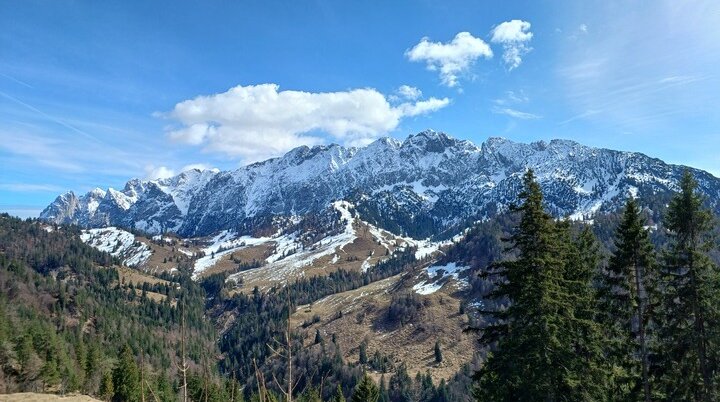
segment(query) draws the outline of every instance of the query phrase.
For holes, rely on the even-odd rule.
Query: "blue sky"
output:
[[[523,142],[567,137],[589,145],[643,152],[670,162],[692,165],[720,175],[720,80],[720,4],[716,1],[481,1],[304,2],[246,1],[125,1],[121,2],[0,0],[0,209],[24,216],[36,214],[59,193],[69,189],[82,193],[94,187],[121,188],[130,177],[152,178],[166,176],[196,165],[229,169],[282,153],[299,144],[338,143],[357,146],[384,135],[401,138],[429,127],[479,144],[490,136],[501,136]]]

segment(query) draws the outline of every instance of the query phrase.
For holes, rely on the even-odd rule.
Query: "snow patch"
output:
[[[426,268],[425,271],[429,279],[425,281],[420,282],[413,286],[413,290],[417,293],[422,295],[426,295],[434,293],[440,289],[448,280],[452,279],[459,283],[462,286],[467,286],[467,282],[459,278],[460,273],[470,268],[466,266],[459,266],[453,262],[445,265],[437,265]]]
[[[83,242],[101,251],[107,252],[116,257],[122,258],[125,266],[136,267],[142,265],[149,259],[152,254],[150,247],[143,243],[136,240],[135,236],[131,233],[115,227],[109,227],[95,229],[83,230],[80,237]]]

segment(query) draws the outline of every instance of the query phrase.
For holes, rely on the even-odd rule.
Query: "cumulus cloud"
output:
[[[178,121],[182,126],[167,133],[173,141],[204,147],[206,151],[223,153],[230,156],[242,158],[246,162],[256,161],[281,154],[299,145],[313,145],[325,142],[323,132],[336,141],[347,144],[363,144],[395,129],[403,118],[425,114],[441,109],[449,104],[449,99],[430,98],[426,100],[391,105],[385,95],[372,88],[355,89],[338,92],[317,93],[289,90],[280,91],[277,84],[262,84],[258,85],[237,86],[223,93],[198,97],[178,103],[166,116]]]
[[[456,87],[460,75],[467,72],[474,62],[482,57],[488,59],[493,57],[493,53],[489,45],[481,39],[475,37],[468,32],[460,32],[449,43],[432,42],[426,37],[404,54],[410,61],[419,62],[425,62],[428,69],[432,71],[439,71],[442,82],[449,87]]]
[[[398,88],[397,92],[400,97],[410,100],[414,100],[419,99],[422,95],[422,91],[418,88],[406,85],[403,85]]]
[[[531,25],[529,22],[521,20],[512,20],[501,23],[491,31],[491,42],[503,45],[503,60],[510,71],[516,68],[522,63],[522,57],[533,49],[528,44],[534,35],[530,31]]]

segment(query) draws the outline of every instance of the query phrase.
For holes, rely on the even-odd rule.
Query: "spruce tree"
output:
[[[100,385],[99,390],[99,394],[100,398],[104,401],[109,401],[113,398],[114,394],[114,388],[112,376],[112,373],[108,371],[104,371],[102,376]]]
[[[360,381],[356,387],[351,398],[351,402],[377,402],[379,398],[379,390],[377,386],[371,378],[365,373]]]
[[[385,379],[384,374],[382,374],[380,379],[379,394],[378,402],[390,402],[389,393],[387,388]]]
[[[602,400],[606,381],[601,365],[599,328],[592,320],[594,301],[590,286],[594,257],[587,258],[592,242],[587,239],[571,240],[569,225],[556,223],[543,207],[543,194],[530,169],[524,176],[524,189],[520,194],[521,205],[513,207],[513,211],[520,214],[520,219],[511,236],[509,249],[517,258],[491,266],[484,276],[496,279],[496,286],[489,296],[498,300],[507,300],[510,304],[506,309],[490,313],[493,322],[484,329],[481,342],[492,347],[493,351],[477,374],[476,398],[480,401],[517,401]]]
[[[131,402],[135,402],[140,400],[140,380],[138,367],[134,359],[132,351],[128,345],[125,345],[120,354],[118,363],[113,372],[112,380],[114,388],[114,401]]]
[[[642,400],[649,402],[652,397],[650,382],[649,341],[648,330],[650,322],[650,305],[652,301],[650,297],[654,292],[656,276],[654,265],[654,251],[649,235],[637,204],[631,197],[626,203],[621,221],[616,230],[614,243],[615,250],[606,269],[600,271],[598,279],[598,321],[602,324],[607,340],[604,350],[614,371],[613,385],[609,391],[609,397],[614,400]]]
[[[678,400],[712,401],[717,399],[714,381],[718,366],[720,307],[720,275],[717,267],[707,255],[711,248],[713,221],[711,213],[702,206],[702,199],[697,192],[697,182],[687,170],[680,183],[680,191],[669,204],[665,224],[669,232],[670,244],[663,256],[662,277],[662,320],[659,332],[659,349],[662,353],[661,366],[661,378],[666,400]]]
[[[442,351],[441,350],[439,341],[436,341],[434,349],[435,361],[435,362],[439,364],[440,363],[443,361]]]
[[[363,341],[359,346],[359,363],[365,365],[363,364],[367,364],[368,359],[367,354],[367,345],[366,341]]]
[[[346,402],[346,400],[344,396],[342,388],[340,384],[338,384],[337,387],[335,395],[333,397],[332,401],[335,402]]]

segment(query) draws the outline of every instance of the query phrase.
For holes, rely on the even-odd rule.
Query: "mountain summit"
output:
[[[72,223],[87,227],[122,226],[152,233],[175,232],[183,236],[203,236],[226,230],[242,232],[256,223],[324,211],[335,199],[350,201],[365,220],[399,234],[426,237],[459,231],[469,222],[491,216],[506,209],[520,190],[521,176],[528,168],[534,169],[545,194],[549,210],[558,216],[580,218],[618,207],[627,196],[653,197],[674,191],[685,167],[667,164],[660,160],[638,153],[588,147],[569,140],[542,141],[526,144],[499,138],[490,138],[479,147],[468,141],[456,139],[444,133],[426,130],[401,141],[384,137],[364,147],[347,147],[333,145],[295,148],[283,156],[242,167],[233,171],[190,170],[167,179],[145,181],[132,178],[121,191],[95,189],[80,197],[70,192],[61,195],[40,214],[42,219],[56,223]],[[700,184],[700,190],[709,197],[714,209],[718,210],[720,195],[720,180],[704,171],[692,169]]]

